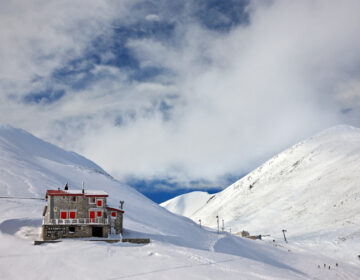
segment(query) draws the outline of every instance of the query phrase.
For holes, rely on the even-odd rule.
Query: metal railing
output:
[[[109,224],[110,222],[108,218],[79,218],[77,219],[50,219],[47,221],[43,221],[43,224],[58,225],[67,225],[86,224]]]

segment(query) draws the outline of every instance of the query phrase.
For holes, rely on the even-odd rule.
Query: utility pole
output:
[[[285,229],[282,230],[285,242],[288,243],[287,238],[286,240],[285,232],[287,232],[287,230],[283,230]]]
[[[225,228],[224,225],[224,219],[222,219],[222,230],[223,232]]]
[[[219,230],[220,232],[219,227],[219,216],[218,215],[216,216],[217,220],[217,232],[219,235]]]
[[[201,223],[201,219],[199,219],[199,221],[200,229],[202,227]]]

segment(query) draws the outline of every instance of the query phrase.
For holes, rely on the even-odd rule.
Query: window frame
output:
[[[101,198],[97,198],[96,201],[96,206],[99,207],[103,207],[104,205],[104,200]],[[102,205],[99,205],[99,201],[100,203]]]
[[[68,213],[69,219],[77,219],[77,210],[76,209],[74,210],[69,210]],[[73,218],[71,217],[71,213],[75,213],[75,217]]]
[[[68,211],[66,210],[60,210],[60,218],[61,220],[65,220],[68,219]],[[62,214],[65,213],[66,217],[64,219],[62,215]]]

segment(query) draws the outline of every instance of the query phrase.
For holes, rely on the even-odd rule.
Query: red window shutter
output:
[[[67,219],[67,212],[63,211],[61,211],[61,219]]]
[[[97,206],[101,207],[102,205],[102,200],[97,200]]]
[[[90,218],[93,218],[91,219],[95,218],[95,211],[90,211]]]
[[[101,211],[97,211],[97,217],[102,217],[102,212]]]
[[[76,212],[75,211],[71,211],[70,214],[70,219],[76,219]]]
[[[116,212],[114,211],[112,211],[111,214],[112,217],[116,217]]]

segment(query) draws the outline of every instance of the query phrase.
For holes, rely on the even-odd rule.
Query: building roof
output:
[[[116,211],[119,212],[124,213],[124,211],[116,208],[110,207],[107,206],[106,208],[112,211]]]
[[[57,189],[59,190],[47,190],[46,195],[47,196],[81,196],[85,195],[87,197],[108,197],[108,195],[105,191],[95,190],[85,190],[85,192],[83,195],[82,190],[63,190]]]

